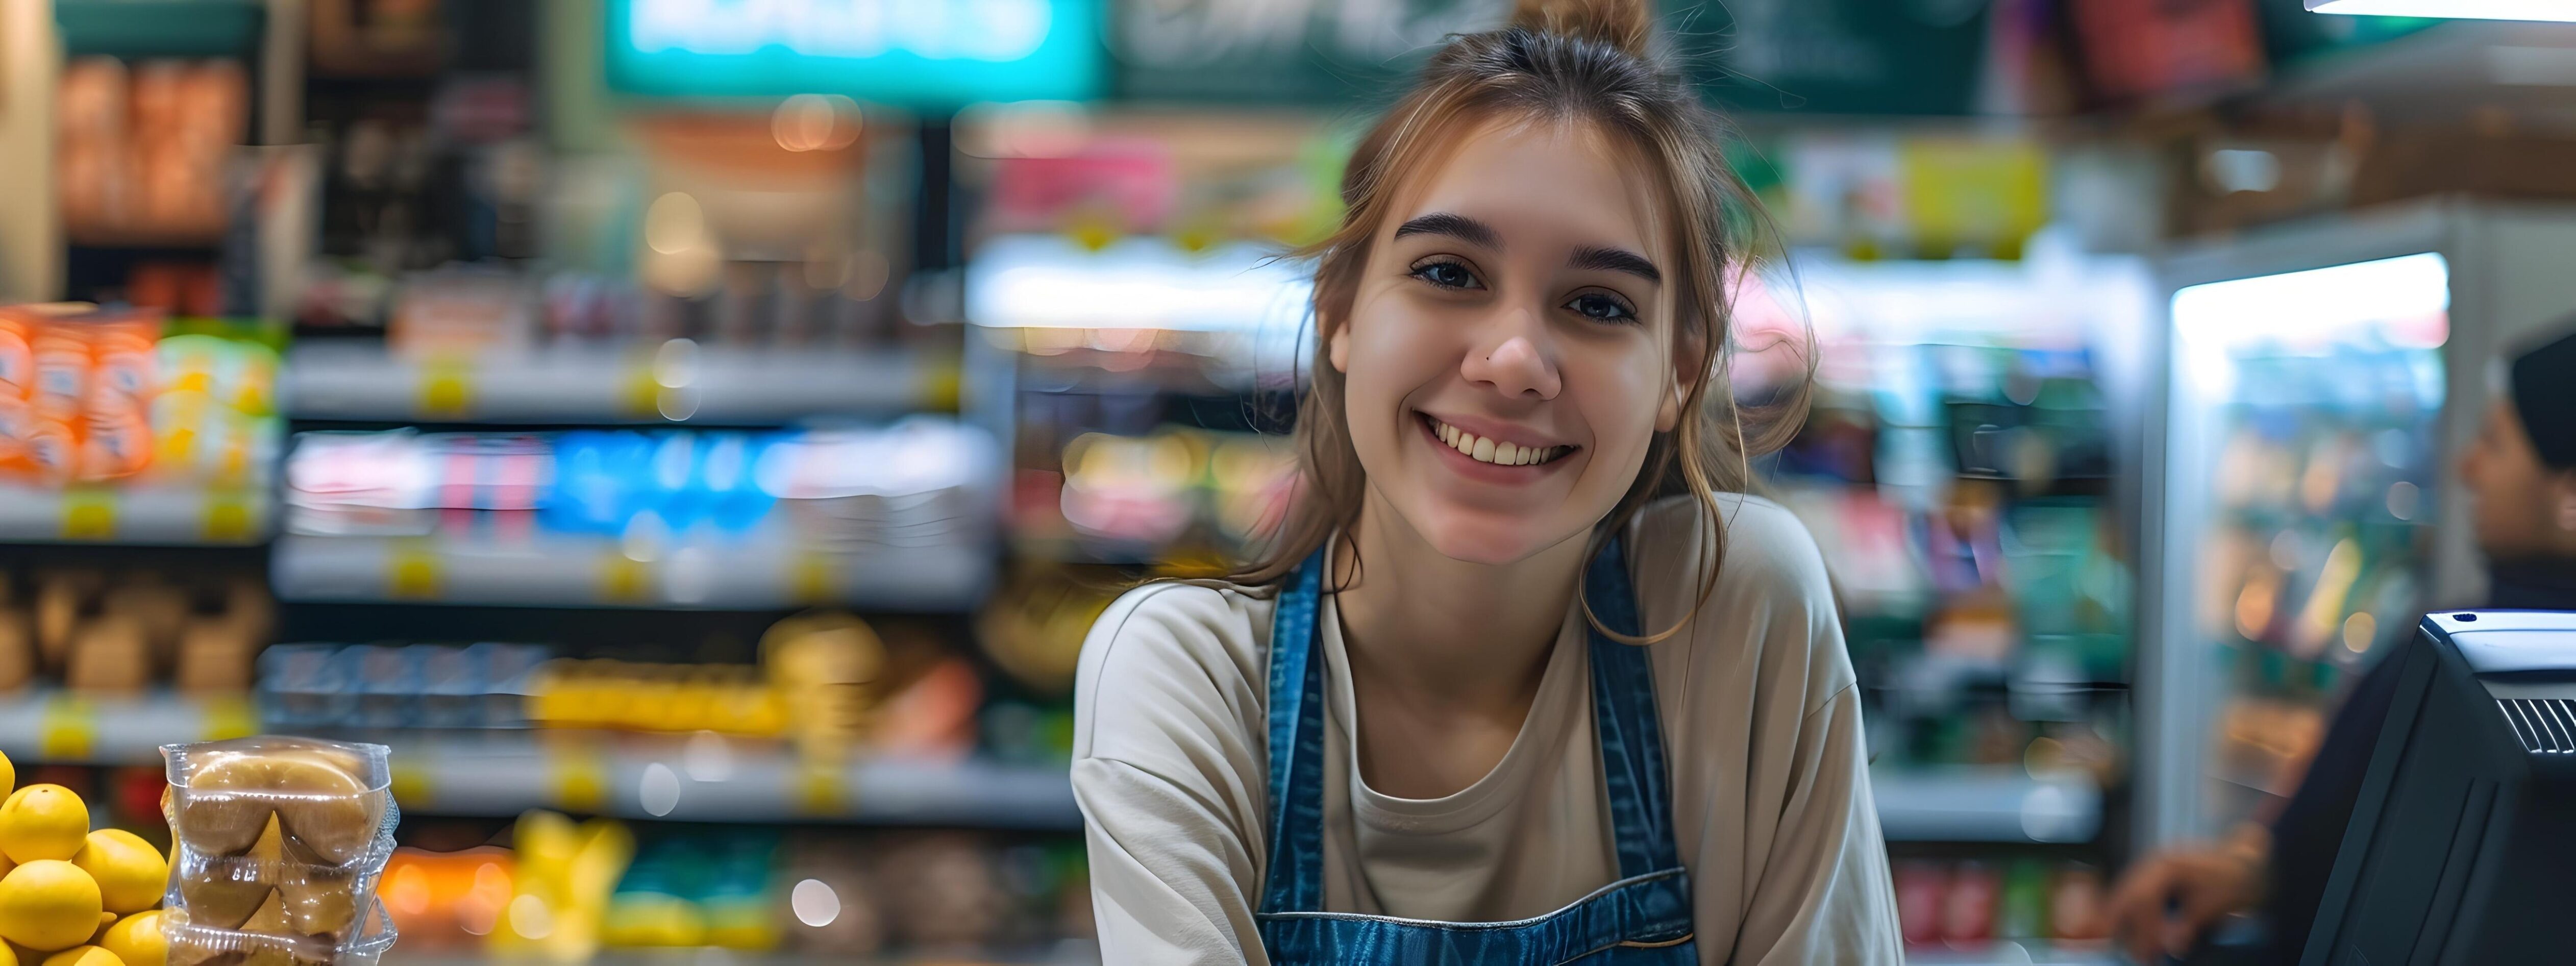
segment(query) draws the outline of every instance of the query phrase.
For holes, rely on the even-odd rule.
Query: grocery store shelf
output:
[[[707,947],[655,949],[606,949],[580,962],[584,966],[957,966],[963,962],[996,966],[1099,966],[1101,960],[1096,944],[1088,940],[1061,940],[1048,949],[946,949],[905,954],[854,955],[829,951],[763,952]],[[387,966],[530,966],[532,960],[503,956],[487,957],[449,951],[411,952],[398,945],[381,960]]]
[[[682,339],[653,347],[634,348],[571,346],[443,360],[400,357],[373,343],[324,341],[295,346],[288,354],[282,391],[289,416],[309,420],[759,425],[830,416],[883,415],[953,407],[957,377],[954,364],[901,352],[799,351],[701,347]]]
[[[258,733],[258,719],[248,696],[211,697],[157,692],[134,695],[87,695],[48,689],[0,697],[0,751],[19,761],[65,764],[130,765],[159,763],[161,744],[225,739]]]
[[[2129,961],[2107,949],[2096,947],[2059,947],[2044,942],[2000,940],[1974,949],[1909,948],[1904,955],[1908,966],[2118,966]]]
[[[262,35],[266,10],[259,0],[56,0],[54,14],[67,56],[102,55],[125,57],[196,57],[244,55],[255,51]]]
[[[57,542],[153,545],[250,545],[264,541],[274,516],[275,496],[264,488],[209,488],[150,484],[59,488],[0,485],[0,542]]]
[[[396,746],[394,791],[407,814],[508,818],[537,807],[634,819],[741,823],[814,822],[1060,830],[1079,829],[1081,820],[1064,766],[879,758],[830,767],[809,767],[784,751],[733,751],[714,760],[674,742],[663,754],[630,749],[603,752],[577,745],[554,747],[515,736],[500,742],[438,742]]]
[[[2102,808],[2100,788],[2079,777],[2036,779],[2015,767],[1959,768],[1930,770],[1874,770],[1871,779],[1884,837],[1890,841],[2063,843],[2089,841],[2099,829]]]
[[[879,758],[818,769],[771,744],[741,744],[711,754],[704,743],[641,739],[628,746],[613,746],[584,735],[499,730],[484,740],[405,741],[395,731],[395,791],[404,809],[415,814],[507,817],[538,807],[642,819],[739,822],[804,821],[1040,829],[1078,829],[1080,821],[1064,766]],[[160,762],[159,745],[247,736],[261,731],[253,703],[246,697],[209,698],[160,692],[129,696],[87,696],[52,689],[0,698],[0,750],[22,764],[148,765]]]
[[[289,535],[278,538],[271,555],[272,586],[281,599],[298,602],[429,603],[523,606],[758,610],[824,604],[910,612],[961,612],[979,603],[993,580],[994,555],[979,546],[953,544],[919,548],[887,548],[859,554],[824,553],[765,541],[676,547],[641,561],[624,553],[614,540],[543,535],[512,540],[433,537],[360,537]]]

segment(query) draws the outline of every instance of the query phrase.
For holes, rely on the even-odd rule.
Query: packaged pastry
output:
[[[373,901],[376,881],[391,854],[398,815],[391,798],[387,747],[284,737],[258,737],[166,747],[168,788],[163,807],[177,844],[165,906],[175,913],[169,935],[171,964],[256,962],[269,964],[372,962],[392,940],[393,927]]]

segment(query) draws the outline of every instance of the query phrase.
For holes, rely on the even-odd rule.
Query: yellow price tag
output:
[[[626,417],[641,419],[660,417],[660,397],[663,389],[656,375],[657,352],[649,347],[628,353],[624,360],[618,387],[618,405]]]
[[[425,806],[434,800],[433,771],[417,758],[397,755],[390,763],[389,789],[399,805],[414,807]]]
[[[259,733],[258,722],[254,707],[247,698],[240,696],[221,696],[208,699],[205,704],[201,740],[216,741],[250,736]]]
[[[920,405],[927,410],[939,412],[955,412],[960,408],[962,389],[962,368],[954,359],[925,364],[919,377]]]
[[[62,537],[71,540],[105,540],[116,535],[117,497],[115,490],[95,487],[75,487],[62,491]]]
[[[651,585],[650,574],[647,566],[620,553],[612,552],[601,555],[600,574],[601,597],[605,600],[613,602],[630,603],[642,601],[647,598]]]
[[[836,603],[841,596],[839,590],[841,583],[836,560],[829,555],[804,549],[794,555],[789,576],[790,591],[799,604],[818,605]]]
[[[92,757],[96,739],[97,717],[95,709],[87,700],[66,695],[52,698],[46,702],[40,714],[39,737],[40,756],[47,761],[86,761]]]
[[[468,360],[449,357],[426,360],[421,364],[418,386],[419,397],[416,408],[423,416],[462,416],[469,412],[473,402],[473,370]]]
[[[205,496],[202,531],[205,539],[211,542],[233,543],[248,541],[253,535],[253,514],[249,494],[239,490],[209,490]]]
[[[847,815],[851,802],[845,768],[826,762],[800,761],[794,771],[792,798],[802,814],[816,817]]]
[[[552,790],[552,799],[559,807],[575,813],[598,814],[603,812],[607,801],[609,784],[606,763],[602,757],[586,749],[556,749],[549,753],[549,780]]]
[[[438,556],[425,542],[405,541],[396,544],[388,556],[386,580],[390,596],[405,599],[433,599],[439,596],[441,587],[441,568]]]

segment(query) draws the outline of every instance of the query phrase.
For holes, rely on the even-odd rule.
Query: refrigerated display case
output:
[[[2135,633],[2135,446],[2156,290],[2143,259],[2081,253],[2063,231],[2037,235],[2021,260],[1860,261],[1804,251],[1739,301],[1737,386],[1743,396],[1796,365],[1765,345],[1815,334],[1815,405],[1804,430],[1767,471],[1769,491],[1807,524],[1834,575],[1869,729],[1874,795],[1893,862],[1909,955],[1942,962],[2095,961],[2107,923],[2100,917],[2108,881],[2125,854],[2124,802],[2131,797],[2131,646]]]
[[[2467,500],[2453,468],[2489,400],[2493,360],[2524,336],[2576,312],[2576,273],[2565,272],[2562,253],[2576,245],[2576,210],[2441,200],[2278,229],[2184,251],[2165,261],[2162,281],[2171,294],[2160,437],[2150,448],[2147,648],[2141,651],[2142,762],[2151,794],[2140,803],[2139,833],[2148,844],[2214,836],[2292,791],[2325,730],[2343,683],[2407,634],[2424,609],[2476,604],[2484,593]]]

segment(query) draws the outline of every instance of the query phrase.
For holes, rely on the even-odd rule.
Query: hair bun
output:
[[[1517,0],[1508,26],[1538,32],[1604,43],[1636,57],[1646,55],[1652,20],[1649,0]]]

